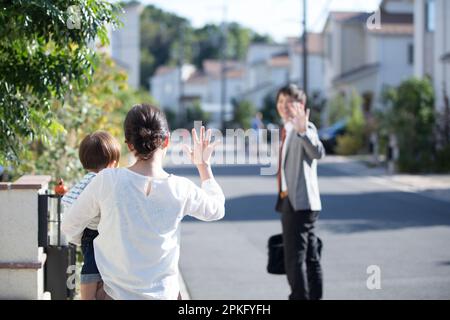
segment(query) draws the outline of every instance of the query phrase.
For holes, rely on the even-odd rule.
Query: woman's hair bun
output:
[[[140,135],[142,139],[150,139],[152,134],[152,130],[145,128],[140,128],[139,132],[139,136]]]
[[[135,155],[140,158],[147,159],[151,158],[154,152],[161,147],[164,141],[169,134],[169,131],[166,118],[163,112],[159,109],[153,106],[146,104],[140,104],[134,106],[128,113],[125,120],[124,125],[126,142],[132,144],[135,150]]]

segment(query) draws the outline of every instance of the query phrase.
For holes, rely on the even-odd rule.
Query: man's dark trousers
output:
[[[285,266],[288,281],[292,291],[289,297],[290,300],[318,300],[322,298],[322,270],[320,262],[320,240],[316,237],[314,228],[320,212],[318,211],[295,211],[287,198],[283,199],[279,198],[277,204],[277,211],[281,212],[284,248]]]

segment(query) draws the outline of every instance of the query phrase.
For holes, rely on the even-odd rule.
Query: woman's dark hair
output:
[[[297,101],[301,102],[302,104],[306,105],[306,99],[307,101],[306,95],[303,90],[300,89],[297,85],[293,84],[289,84],[279,89],[279,90],[276,97],[276,101],[278,101],[279,96],[282,94],[286,95],[292,98]]]
[[[132,108],[127,114],[124,123],[124,128],[126,143],[132,144],[135,150],[135,154],[138,158],[147,160],[151,158],[156,150],[161,147],[164,141],[169,135],[169,130],[166,118],[164,112],[152,105],[142,103],[134,106]]]

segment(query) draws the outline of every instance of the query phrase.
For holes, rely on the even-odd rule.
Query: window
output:
[[[434,32],[435,30],[435,23],[436,17],[435,6],[435,0],[427,0],[426,2],[425,15],[426,13],[425,22],[425,27],[426,31],[430,32]]]
[[[414,63],[414,45],[410,43],[409,45],[408,43],[408,63],[409,65],[413,65]]]

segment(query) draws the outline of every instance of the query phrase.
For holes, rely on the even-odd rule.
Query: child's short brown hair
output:
[[[87,170],[98,171],[103,169],[115,161],[118,162],[120,157],[120,145],[116,139],[108,133],[104,131],[97,131],[86,136],[81,142],[79,150],[79,158],[83,166]]]

